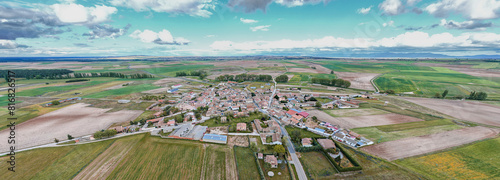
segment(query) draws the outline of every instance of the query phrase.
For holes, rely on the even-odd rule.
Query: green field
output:
[[[441,119],[443,120],[439,120],[423,121],[413,122],[397,124],[388,125],[378,126],[374,126],[378,129],[385,132],[390,132],[408,130],[410,129],[423,128],[435,126],[451,125],[455,125],[454,124],[451,120],[445,119]]]
[[[351,130],[367,138],[372,140],[376,143],[380,143],[390,141],[392,141],[405,138],[410,137],[420,136],[432,134],[459,129],[463,128],[465,127],[454,124],[450,124],[448,125],[432,126],[420,128],[414,128],[411,126],[405,127],[410,129],[405,130],[395,131],[386,132],[381,130],[377,127],[371,127],[355,128]],[[403,127],[406,125],[396,126],[397,127]],[[385,129],[390,129],[389,127]]]
[[[500,138],[496,138],[482,141],[474,144],[460,147],[447,151],[418,157],[414,157],[395,161],[396,163],[422,174],[431,179],[500,179],[500,157],[497,152],[500,148]]]
[[[33,89],[22,90],[22,87],[20,92],[16,92],[17,97],[18,96],[38,96],[43,95],[47,93],[62,92],[68,91],[80,88],[88,87],[108,82],[106,81],[90,81],[83,84],[72,85],[71,83],[68,83],[62,86],[52,86],[44,87]]]
[[[334,117],[349,117],[360,116],[375,115],[388,114],[389,112],[382,110],[381,110],[374,108],[362,108],[358,109],[342,109],[326,110],[322,110],[331,116]]]
[[[251,180],[260,179],[260,176],[258,172],[258,167],[254,156],[252,151],[248,148],[238,147],[234,147],[234,150],[236,158],[238,174],[239,178],[243,180]]]
[[[301,133],[301,137],[304,138],[323,138],[323,136],[313,133],[304,129],[297,128],[292,126],[285,126],[285,128],[288,134],[291,134],[292,131],[299,130]]]
[[[214,66],[212,65],[184,65],[178,64],[180,65],[175,65],[166,67],[162,67],[143,69],[144,70],[154,74],[170,76],[175,76],[175,72],[184,71],[191,71],[203,69],[208,69]]]
[[[144,91],[160,88],[160,87],[147,83],[143,83],[145,84],[131,85],[127,86],[117,89],[107,90],[84,96],[82,97],[85,98],[102,98],[114,96],[121,96],[128,95],[134,93],[138,93]]]
[[[252,121],[256,119],[260,119],[263,117],[265,117],[265,115],[258,113],[260,114],[254,114],[247,117],[246,116],[242,117],[235,118],[233,119],[228,119],[230,120],[226,123],[218,123],[213,119],[206,120],[206,121],[198,125],[211,127],[226,126],[236,126],[237,123],[247,123]]]
[[[208,179],[218,180],[221,179],[226,179],[226,153],[225,149],[221,148],[218,146],[210,146],[206,148],[205,156],[204,154],[203,167],[202,171],[203,173],[203,178]]]
[[[337,172],[334,167],[329,161],[323,154],[322,152],[314,151],[311,152],[301,153],[301,157],[300,160],[306,172],[310,179],[335,179],[334,173],[335,174]]]

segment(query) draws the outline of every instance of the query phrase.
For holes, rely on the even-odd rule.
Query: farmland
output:
[[[208,68],[213,67],[213,65],[170,65],[172,66],[162,67],[158,67],[154,68],[142,69],[144,70],[151,73],[161,75],[171,76],[175,76],[175,72],[184,71],[191,71]]]
[[[238,147],[234,147],[235,154],[236,158],[237,167],[239,178],[243,180],[247,179],[251,180],[256,179],[260,179],[260,176],[258,172],[258,168],[255,157],[254,156],[252,151],[248,148]]]
[[[300,157],[301,162],[304,167],[304,169],[307,173],[311,179],[335,179],[336,169],[335,171],[334,167],[325,156],[323,153],[315,151],[310,152],[302,153],[301,154],[301,159]]]
[[[427,178],[434,179],[496,179],[500,177],[498,170],[500,167],[500,156],[498,156],[498,150],[500,147],[500,138],[495,138],[456,148],[448,151],[422,156],[404,159],[395,161],[397,163],[426,176]]]
[[[391,161],[393,160],[405,158],[424,154],[469,143],[480,140],[497,136],[499,130],[478,126],[476,127],[471,127],[450,131],[422,136],[412,137],[386,142],[362,148],[366,152],[373,154]]]

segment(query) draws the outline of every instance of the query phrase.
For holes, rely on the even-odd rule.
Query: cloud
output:
[[[280,5],[288,7],[292,7],[301,6],[308,4],[312,4],[313,5],[322,2],[326,4],[330,0],[229,0],[228,4],[227,5],[232,8],[237,10],[241,10],[248,13],[250,12],[254,12],[260,9],[264,12],[266,12],[267,6],[273,2]]]
[[[244,11],[245,12],[253,12],[259,9],[265,12],[267,7],[273,0],[230,0],[227,5],[232,8],[235,9],[239,9]]]
[[[255,23],[259,22],[257,20],[249,19],[240,18],[240,21],[247,24]]]
[[[208,10],[216,8],[215,7],[211,0],[111,0],[111,4],[115,6],[119,6],[124,7],[131,8],[138,12],[151,10],[157,12],[164,12],[174,14],[187,14],[191,16],[205,17],[209,17],[213,14]]]
[[[385,27],[391,26],[392,28],[394,25],[394,21],[390,20],[392,21],[386,22],[388,23],[383,23],[382,26]]]
[[[278,4],[285,5],[283,6],[291,7],[302,6],[306,4],[317,4],[321,2],[324,2],[325,4],[329,1],[327,0],[276,0],[275,2]]]
[[[55,15],[48,12],[41,11],[18,7],[5,7],[0,5],[0,39],[10,40],[14,40],[18,38],[38,38],[42,36],[59,34],[65,32],[59,28],[64,25]]]
[[[161,31],[157,33],[153,31],[147,29],[143,31],[137,30],[130,34],[130,37],[141,40],[142,42],[149,43],[154,43],[162,45],[187,45],[191,42],[190,41],[182,37],[174,38],[169,31],[164,29]]]
[[[272,25],[264,25],[260,26],[250,27],[250,30],[254,32],[257,31],[269,31],[269,27]]]
[[[9,40],[1,40],[0,38],[0,49],[15,49],[19,47],[19,46],[16,42]]]
[[[379,5],[379,9],[382,10],[383,13],[389,15],[397,15],[403,13],[405,9],[405,7],[401,1],[399,0],[386,0],[380,4]]]
[[[422,0],[407,0],[407,3],[405,3],[409,6],[412,6],[416,4]]]
[[[361,8],[357,10],[357,13],[362,14],[368,14],[370,11],[372,7],[372,6],[365,8]]]
[[[83,43],[74,43],[75,46],[80,47],[92,47],[90,45]]]
[[[455,13],[460,14],[464,17],[468,19],[477,20],[481,20],[498,18],[500,15],[500,1],[496,0],[473,0],[475,1],[469,0],[440,0],[439,2],[433,3],[425,7],[425,11],[437,17],[446,17],[450,14]]]
[[[446,19],[442,19],[440,23],[440,25],[448,29],[460,29],[479,30],[484,30],[488,27],[492,27],[494,25],[490,22],[488,23],[484,23],[477,21],[471,21],[457,22],[452,20],[448,21]]]
[[[67,4],[55,4],[51,6],[55,14],[61,22],[66,23],[73,24],[88,25],[92,25],[110,21],[110,15],[117,13],[117,9],[114,7],[110,7],[103,5],[97,5],[94,7],[86,7],[79,4],[69,3]]]
[[[350,39],[328,36],[318,39],[295,40],[285,39],[274,41],[254,41],[244,42],[220,41],[216,41],[209,46],[214,50],[219,51],[242,51],[246,52],[265,51],[306,51],[309,49],[328,49],[337,51],[343,49],[373,50],[382,49],[406,49],[409,53],[419,49],[444,50],[468,50],[476,48],[496,49],[500,44],[500,34],[490,33],[466,33],[456,36],[449,33],[441,33],[431,35],[427,33],[418,31],[408,32],[393,37],[383,38],[378,40],[367,38],[358,38]]]
[[[89,36],[89,39],[108,38],[114,39],[121,36],[125,34],[131,26],[130,24],[126,25],[125,27],[121,29],[119,28],[115,28],[110,25],[106,24],[103,25],[95,25],[91,27],[88,28],[92,31],[90,31],[87,33],[81,34],[84,36]]]

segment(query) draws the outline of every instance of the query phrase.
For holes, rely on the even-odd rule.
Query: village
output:
[[[190,140],[221,144],[228,144],[230,137],[248,136],[253,146],[262,145],[257,148],[261,151],[255,154],[257,158],[267,164],[271,168],[277,168],[279,164],[285,161],[293,161],[291,156],[284,158],[282,152],[276,152],[276,146],[288,148],[288,153],[313,150],[322,149],[331,159],[347,157],[337,148],[336,143],[341,143],[352,148],[356,148],[373,144],[373,142],[351,131],[336,124],[329,123],[309,114],[308,110],[320,108],[324,109],[347,108],[358,108],[363,101],[355,99],[366,99],[371,97],[363,94],[338,96],[311,93],[306,94],[291,92],[281,92],[272,86],[266,90],[263,86],[258,87],[246,85],[232,81],[228,81],[206,87],[201,85],[202,92],[190,92],[180,93],[179,89],[184,85],[180,84],[172,85],[168,92],[178,99],[170,100],[160,99],[146,109],[155,111],[154,118],[126,126],[116,126],[108,128],[123,134],[146,131],[150,131],[151,135],[167,138]],[[316,134],[314,138],[309,137],[295,136],[293,131],[300,131]],[[321,103],[316,98],[326,100]],[[269,171],[268,177],[274,172]]]

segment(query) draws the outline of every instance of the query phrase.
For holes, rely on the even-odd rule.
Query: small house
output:
[[[271,166],[271,168],[277,168],[278,164],[277,158],[273,155],[266,155],[265,160],[265,162],[270,164]]]
[[[310,138],[303,138],[302,141],[302,146],[307,147],[312,147],[312,139]]]
[[[237,127],[236,130],[239,131],[245,131],[246,129],[246,123],[237,123]]]

